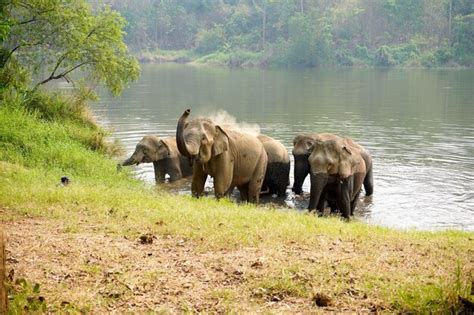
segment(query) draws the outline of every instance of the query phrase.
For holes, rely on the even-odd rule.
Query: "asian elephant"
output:
[[[349,139],[339,138],[323,141],[314,141],[312,145],[309,149],[311,152],[308,158],[308,162],[310,166],[311,192],[308,210],[316,209],[322,212],[324,205],[324,198],[329,195],[334,199],[344,218],[348,218],[352,215],[357,203],[359,194],[367,174],[367,166],[362,154],[365,150],[359,145]]]
[[[202,195],[207,177],[211,176],[214,180],[214,190],[216,198],[220,198],[229,193],[232,187],[238,186],[243,201],[258,202],[260,192],[267,166],[267,155],[262,144],[255,136],[231,130],[225,130],[207,118],[198,118],[188,121],[190,108],[183,113],[178,122],[176,134],[177,145],[180,152],[193,161],[193,176],[191,189],[193,196],[198,197]]]
[[[294,183],[292,189],[296,194],[302,194],[302,186],[306,177],[310,172],[310,166],[308,162],[308,158],[311,152],[311,149],[316,141],[325,141],[330,140],[339,141],[346,140],[347,145],[355,147],[360,151],[365,163],[367,171],[364,181],[364,188],[367,196],[373,195],[373,184],[372,163],[372,159],[370,153],[351,139],[338,136],[333,134],[325,133],[314,133],[312,134],[303,134],[295,136],[293,143],[294,147],[292,152],[294,157]]]
[[[122,162],[123,167],[124,166],[143,163],[153,163],[154,167],[155,177],[156,182],[164,182],[166,173],[170,176],[170,181],[174,181],[192,175],[192,168],[189,160],[185,156],[181,155],[177,147],[176,141],[175,137],[161,138],[154,136],[144,136],[136,146],[134,153],[129,158]]]
[[[267,168],[264,181],[262,187],[262,193],[276,194],[280,197],[285,196],[287,186],[289,185],[290,162],[288,152],[282,143],[266,135],[260,134],[257,137],[262,143],[267,154],[268,158]]]

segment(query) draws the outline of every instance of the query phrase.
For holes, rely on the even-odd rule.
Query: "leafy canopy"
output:
[[[35,89],[39,86],[52,80],[63,79],[73,83],[72,72],[81,69],[87,76],[87,80],[104,84],[112,94],[116,95],[120,93],[129,82],[137,79],[139,74],[139,64],[131,55],[123,40],[126,21],[119,13],[107,7],[100,9],[93,13],[89,4],[84,0],[9,0],[2,6],[7,16],[2,19],[2,27],[5,31],[2,46],[3,52],[2,67],[8,67],[10,63],[16,63],[33,74],[36,79],[33,83]]]

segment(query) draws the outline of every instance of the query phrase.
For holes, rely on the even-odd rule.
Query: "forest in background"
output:
[[[474,66],[474,1],[470,0],[313,0],[142,0],[138,1],[122,0],[90,0],[94,6],[109,5],[123,15],[128,22],[125,39],[130,48],[138,53],[148,52],[152,54],[165,55],[172,51],[185,51],[183,59],[200,59],[204,62],[216,60],[230,66],[278,65],[285,66],[378,66],[385,67],[402,66],[413,67]]]

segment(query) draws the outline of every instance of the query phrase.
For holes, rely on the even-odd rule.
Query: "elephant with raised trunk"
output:
[[[339,141],[345,141],[347,145],[358,149],[361,153],[361,155],[365,163],[367,171],[364,181],[364,188],[367,196],[373,195],[373,184],[372,163],[372,159],[370,153],[357,143],[350,139],[327,133],[314,133],[312,134],[303,134],[295,136],[293,143],[294,147],[292,152],[294,157],[294,183],[292,189],[296,194],[302,194],[302,186],[306,177],[310,172],[310,166],[308,162],[308,158],[316,141],[326,141],[330,140]]]
[[[364,153],[368,153],[364,148],[349,139],[337,138],[336,139],[323,141],[314,141],[312,145],[309,149],[311,153],[308,158],[308,162],[310,166],[311,191],[308,209],[311,210],[316,209],[323,212],[324,204],[324,198],[329,195],[334,199],[344,218],[348,219],[351,214],[352,216],[357,203],[359,194],[369,169],[372,165],[367,165],[362,155]]]
[[[180,152],[193,161],[193,176],[191,189],[193,196],[198,197],[202,195],[207,177],[211,176],[214,180],[214,190],[216,198],[220,198],[229,193],[230,189],[236,186],[239,190],[243,201],[258,202],[261,188],[265,175],[267,163],[267,155],[262,144],[255,136],[231,130],[225,130],[207,118],[197,118],[189,121],[190,108],[183,113],[178,122],[176,134],[177,145]]]
[[[266,135],[260,134],[257,137],[262,143],[267,154],[268,158],[267,168],[264,181],[262,187],[262,193],[277,194],[279,198],[285,196],[287,187],[289,183],[290,162],[288,152],[282,143]]]
[[[157,136],[144,136],[136,146],[134,153],[129,158],[122,162],[123,167],[124,166],[143,163],[153,163],[155,175],[155,179],[157,183],[164,182],[166,173],[170,176],[170,181],[174,181],[192,175],[192,168],[189,161],[185,156],[181,155],[177,147],[176,140],[174,137],[170,137],[161,139]]]

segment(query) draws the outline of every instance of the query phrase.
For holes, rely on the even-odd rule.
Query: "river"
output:
[[[329,132],[355,139],[372,153],[374,160],[374,196],[365,198],[362,193],[356,216],[370,223],[398,228],[474,230],[474,70],[385,70],[363,69],[233,69],[171,64],[145,64],[143,68],[141,78],[116,99],[101,91],[101,99],[92,106],[100,122],[113,131],[113,136],[121,141],[129,155],[133,151],[137,142],[146,134],[169,136],[175,134],[177,119],[187,107],[192,109],[191,118],[200,115],[213,115],[223,110],[235,118],[237,122],[259,128],[261,132],[280,140],[288,149],[291,156],[292,140],[296,134],[311,132]],[[136,176],[151,184],[155,182],[152,164],[142,164],[133,169]],[[296,201],[289,188],[285,204],[304,210],[308,200]],[[189,193],[189,182],[179,189],[183,193]],[[309,192],[309,177],[303,188]]]

